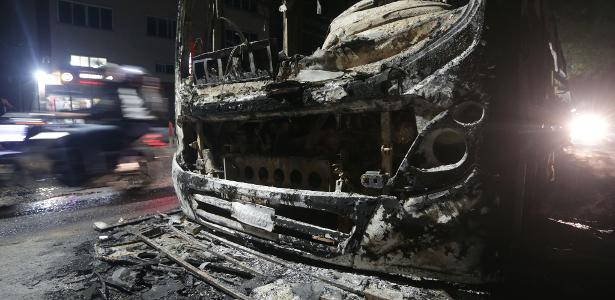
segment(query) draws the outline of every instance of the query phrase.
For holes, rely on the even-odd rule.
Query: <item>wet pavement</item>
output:
[[[3,207],[0,211],[0,219],[26,215],[51,213],[52,212],[64,212],[102,206],[115,206],[129,203],[149,200],[161,196],[169,195],[173,193],[173,188],[169,186],[155,189],[148,189],[144,191],[136,193],[129,193],[111,188],[100,188],[92,189],[76,192],[69,194],[31,202],[20,203]]]
[[[121,219],[126,219],[154,213],[167,211],[177,207],[177,201],[172,189],[153,190],[146,194],[130,194],[114,191],[100,191],[95,193],[83,195],[73,195],[57,197],[30,203],[15,205],[0,211],[0,236],[4,239],[16,236],[30,234],[34,231],[42,232],[66,226],[71,227],[77,226],[89,232],[94,221],[105,221],[109,223],[114,223]]]
[[[149,193],[131,194],[114,191],[98,190],[90,194],[64,196],[12,206],[10,210],[4,209],[0,210],[0,263],[3,267],[3,273],[0,277],[0,299],[43,299],[45,294],[56,287],[58,279],[74,271],[73,265],[86,264],[91,256],[78,255],[80,251],[86,253],[92,249],[93,240],[100,234],[93,229],[93,222],[100,221],[111,223],[146,215],[172,210],[178,207],[176,198],[171,189],[162,189]]]
[[[93,227],[93,222],[100,221],[112,224],[119,221],[176,209],[178,205],[170,179],[170,148],[167,155],[161,155],[157,165],[152,184],[137,191],[129,191],[119,188],[108,178],[101,179],[97,182],[90,182],[88,186],[73,188],[59,185],[53,177],[31,180],[11,186],[0,187],[0,264],[3,268],[0,278],[0,299],[47,299],[45,294],[58,288],[71,289],[70,285],[59,285],[61,279],[69,277],[92,260],[89,252],[99,234]]]

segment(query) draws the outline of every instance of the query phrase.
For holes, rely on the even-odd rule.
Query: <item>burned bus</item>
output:
[[[176,127],[179,143],[173,163],[173,180],[184,215],[212,230],[260,248],[269,248],[322,262],[365,270],[466,283],[483,283],[499,279],[503,258],[513,255],[522,225],[542,187],[550,183],[552,168],[550,154],[567,139],[561,127],[569,109],[565,62],[546,1],[451,0],[433,1],[334,1],[349,4],[325,26],[329,30],[321,37],[320,46],[304,56],[292,51],[292,42],[302,38],[290,26],[306,26],[314,20],[301,19],[301,3],[317,1],[266,1],[257,10],[271,29],[268,38],[252,41],[245,35],[233,19],[224,14],[220,1],[179,1],[176,77]],[[224,48],[216,41],[225,27],[237,30],[240,44]]]

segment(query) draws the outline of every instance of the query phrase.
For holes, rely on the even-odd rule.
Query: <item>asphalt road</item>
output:
[[[23,199],[0,206],[0,290],[0,299],[52,299],[57,292],[74,290],[76,295],[82,293],[83,284],[72,283],[73,278],[82,278],[85,272],[91,275],[93,244],[103,233],[93,230],[93,223],[99,221],[110,223],[176,209],[178,204],[168,176],[156,181],[153,188],[139,193],[127,193],[112,187],[68,189],[52,184],[43,182],[17,193]],[[568,286],[575,291],[586,291],[588,287],[598,285],[592,291],[603,291],[610,281],[607,276],[615,265],[613,258],[615,246],[615,201],[613,185],[615,165],[615,153],[568,151],[568,157],[562,157],[558,175],[561,182],[545,201],[543,209],[549,211],[548,218],[542,218],[529,226],[531,234],[524,248],[533,249],[521,261],[523,266],[520,278],[541,278],[544,293],[549,294],[563,286]],[[533,280],[514,284],[516,291],[518,287],[536,287]],[[167,162],[161,165],[161,170],[165,170]]]
[[[100,221],[114,223],[121,219],[128,219],[150,214],[172,210],[179,206],[171,188],[150,191],[142,194],[129,194],[112,190],[96,189],[88,193],[64,196],[23,204],[0,211],[0,264],[3,268],[0,278],[0,299],[46,299],[46,294],[56,290],[70,288],[57,283],[62,277],[73,276],[76,269],[73,264],[87,264],[87,261],[80,261],[79,252],[89,252],[93,243],[101,233],[93,230],[93,222]]]

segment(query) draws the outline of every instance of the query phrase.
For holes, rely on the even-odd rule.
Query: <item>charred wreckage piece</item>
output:
[[[184,45],[190,37],[191,1],[180,1],[177,73],[176,96],[177,132],[180,141],[173,165],[173,179],[183,212],[191,219],[219,233],[244,238],[254,243],[329,263],[361,269],[469,283],[493,281],[495,274],[485,269],[485,261],[497,261],[497,253],[491,248],[489,224],[498,200],[484,188],[479,151],[492,97],[484,83],[491,75],[488,60],[484,58],[486,0],[461,1],[449,4],[438,1],[376,1],[364,0],[350,7],[333,21],[323,47],[310,56],[275,59],[275,42],[267,40],[251,43],[247,41],[236,47],[198,55],[193,59],[193,75],[187,75],[187,51]]]
[[[101,237],[94,247],[98,261],[94,265],[93,275],[97,276],[100,282],[93,282],[85,293],[86,300],[100,295],[105,299],[141,298],[146,299],[192,299],[196,298],[211,299],[294,299],[400,299],[413,298],[450,299],[448,293],[440,289],[413,286],[388,281],[372,276],[368,276],[295,263],[254,250],[202,230],[198,230],[201,226],[190,221],[172,216],[155,216],[130,225],[110,229],[108,236]]]

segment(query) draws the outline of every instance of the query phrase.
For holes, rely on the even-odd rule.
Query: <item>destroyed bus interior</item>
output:
[[[498,188],[502,180],[515,181],[515,168],[522,157],[504,158],[522,148],[527,137],[503,138],[494,117],[530,128],[542,128],[558,122],[554,112],[566,107],[565,63],[544,1],[495,1],[481,0],[451,1],[387,0],[337,1],[257,1],[256,11],[263,17],[259,35],[246,33],[232,21],[240,15],[215,4],[223,1],[181,1],[179,5],[176,76],[176,111],[179,145],[173,164],[173,178],[183,211],[189,218],[217,232],[307,258],[358,269],[466,283],[483,283],[498,280],[501,240],[514,234],[515,207],[520,206],[514,195]],[[558,135],[546,133],[538,138],[544,150],[558,143]]]

